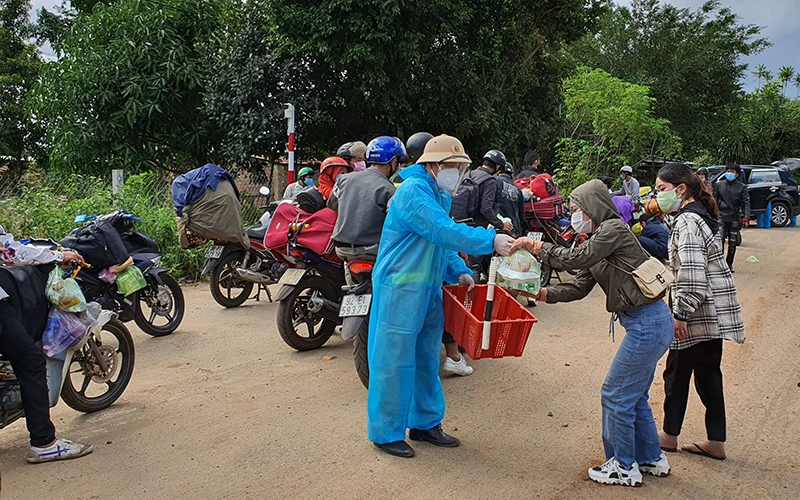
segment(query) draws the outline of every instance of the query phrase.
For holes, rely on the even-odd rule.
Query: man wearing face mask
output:
[[[392,137],[382,136],[372,140],[367,148],[366,152],[369,168],[360,174],[343,176],[338,180],[328,201],[328,207],[339,213],[332,237],[338,255],[344,259],[374,260],[377,255],[382,230],[390,200],[397,189],[389,180],[397,170],[400,163],[405,161],[406,152],[402,142]]]
[[[366,170],[367,166],[366,160],[367,152],[367,145],[360,141],[356,141],[352,142],[348,142],[339,147],[335,156],[342,158],[348,162],[355,172],[360,172]]]
[[[303,167],[298,174],[298,180],[287,187],[283,196],[283,200],[294,200],[298,193],[307,188],[313,186],[314,170],[309,167]]]
[[[714,197],[719,207],[721,223],[719,231],[723,246],[727,239],[728,247],[726,260],[732,272],[736,249],[741,238],[740,231],[743,223],[749,225],[750,209],[750,200],[747,186],[739,180],[741,169],[739,165],[733,164],[726,166],[726,172],[719,182],[714,184]]]
[[[624,196],[630,200],[635,206],[638,206],[640,197],[639,195],[640,187],[638,180],[633,177],[633,172],[632,167],[626,165],[621,168],[620,173],[623,180],[623,184],[621,189],[612,194],[616,196]]]
[[[377,261],[372,275],[374,290],[370,321],[368,349],[370,380],[367,406],[369,439],[385,453],[402,457],[412,457],[415,451],[405,442],[407,428],[411,440],[428,442],[436,446],[453,447],[460,445],[459,440],[444,433],[441,426],[445,407],[439,372],[440,344],[444,323],[441,285],[443,281],[474,286],[471,273],[457,252],[462,251],[474,254],[489,254],[494,249],[505,256],[514,240],[506,235],[497,235],[495,230],[458,224],[449,218],[451,198],[467,170],[470,161],[458,139],[443,134],[429,141],[417,163],[406,168],[400,174],[403,180],[392,199],[383,229]]]

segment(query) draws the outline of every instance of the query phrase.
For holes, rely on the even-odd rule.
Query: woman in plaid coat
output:
[[[733,340],[741,344],[745,340],[743,320],[731,271],[724,258],[718,232],[719,211],[716,202],[702,187],[701,181],[691,168],[683,164],[670,164],[660,170],[656,181],[660,208],[666,212],[676,212],[669,242],[669,254],[670,266],[676,277],[670,291],[670,302],[675,322],[675,338],[670,349],[663,377],[665,382],[664,423],[660,437],[662,450],[677,451],[677,439],[682,426],[687,404],[690,379],[694,373],[696,390],[706,410],[707,441],[681,447],[683,451],[719,460],[725,459],[726,423],[721,368],[722,340]]]

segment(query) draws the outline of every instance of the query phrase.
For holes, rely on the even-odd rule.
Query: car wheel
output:
[[[771,217],[771,221],[772,225],[779,227],[784,227],[789,223],[790,217],[790,208],[786,203],[782,202],[773,202],[772,206]]]

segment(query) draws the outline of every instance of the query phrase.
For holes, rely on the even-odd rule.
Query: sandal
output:
[[[681,450],[688,453],[702,456],[716,460],[721,461],[726,459],[726,457],[719,457],[712,454],[707,451],[700,446],[696,443],[692,443],[691,445],[682,447]],[[689,446],[693,446],[695,449],[690,448]]]

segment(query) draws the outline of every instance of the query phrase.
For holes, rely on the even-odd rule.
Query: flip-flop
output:
[[[669,448],[661,446],[662,447],[660,447],[662,451],[673,453],[678,452],[678,448],[677,447],[671,448]]]
[[[696,443],[692,443],[690,446],[696,447],[696,450],[690,448],[686,446],[682,446],[681,450],[688,453],[702,456],[716,460],[721,461],[726,459],[726,457],[720,457],[713,455],[707,451],[702,448],[701,446]]]

